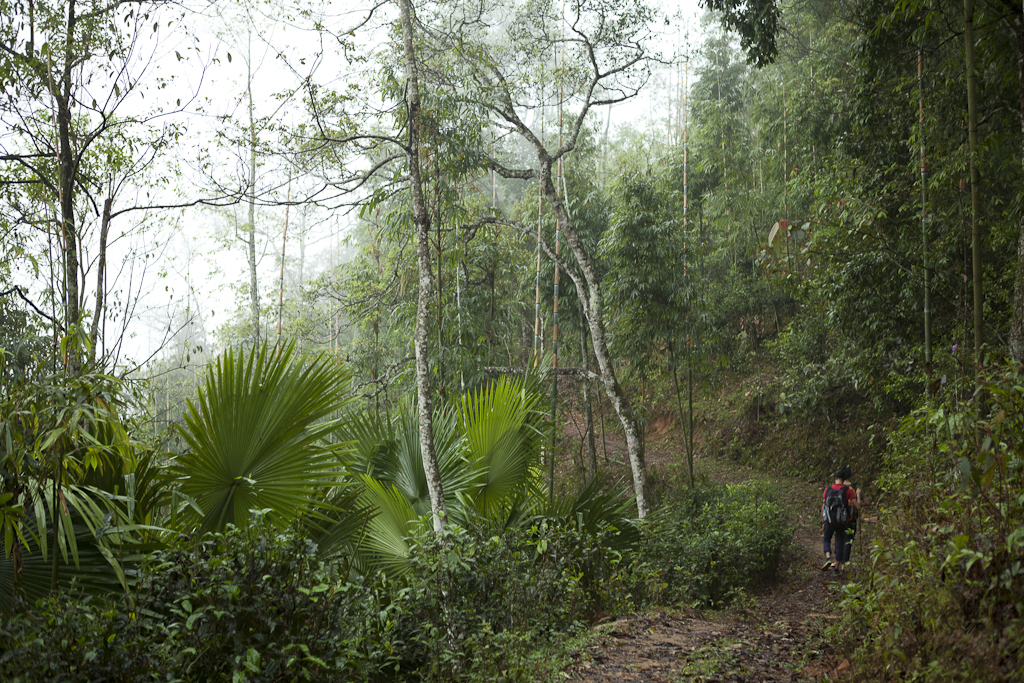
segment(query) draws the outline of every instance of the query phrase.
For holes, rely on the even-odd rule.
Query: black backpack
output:
[[[849,510],[847,502],[847,492],[850,487],[845,485],[838,490],[830,486],[826,491],[823,510],[823,520],[833,526],[843,525],[846,524],[849,518]]]

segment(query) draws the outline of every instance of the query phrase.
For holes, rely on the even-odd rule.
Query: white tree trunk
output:
[[[577,261],[586,283],[586,288],[576,287],[589,329],[595,357],[598,363],[602,384],[620,421],[625,435],[636,497],[638,517],[642,520],[648,513],[647,489],[644,448],[638,425],[629,400],[616,377],[609,350],[603,324],[603,297],[598,274],[589,253],[579,236],[571,226],[564,205],[558,196],[551,178],[551,159],[541,159],[540,177],[545,197],[561,222],[565,239]]]
[[[416,239],[419,286],[414,343],[416,366],[417,400],[421,454],[432,508],[434,531],[439,532],[444,528],[446,511],[441,480],[432,433],[432,402],[430,390],[428,343],[428,317],[432,280],[430,268],[429,232],[430,220],[423,194],[419,160],[419,124],[420,102],[417,63],[414,48],[411,0],[398,0],[400,11],[406,66],[409,142],[406,151],[407,155]]]

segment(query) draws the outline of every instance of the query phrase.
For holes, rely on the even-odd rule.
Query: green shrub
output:
[[[174,632],[166,629],[164,624],[143,618],[136,619],[134,614],[115,602],[92,597],[77,599],[66,593],[53,595],[37,603],[34,615],[9,618],[0,629],[0,678],[7,683],[93,681],[163,681],[169,653],[164,647],[152,647],[155,643],[174,642]]]
[[[340,577],[316,558],[316,545],[296,534],[255,523],[245,531],[233,528],[224,533],[206,535],[190,548],[154,552],[145,566],[136,592],[128,599],[116,602],[78,601],[70,594],[56,595],[37,605],[35,615],[12,620],[0,634],[0,678],[6,681],[174,680],[179,681],[278,681],[314,678],[318,680],[385,680],[409,657],[399,634],[414,627],[403,619],[403,595],[380,577],[354,582]]]
[[[977,421],[972,404],[958,405],[952,396],[914,411],[891,437],[881,485],[894,506],[882,513],[883,524],[871,549],[871,564],[855,583],[848,585],[841,607],[843,618],[834,631],[862,676],[888,680],[961,681],[1006,681],[1024,669],[1024,392],[1018,367],[992,367],[980,395],[984,418]]]
[[[548,667],[551,644],[588,621],[603,598],[619,556],[607,550],[617,530],[608,525],[596,532],[540,520],[533,527],[515,527],[496,535],[450,526],[439,538],[431,534],[414,542],[409,576],[399,585],[380,574],[365,578],[342,576],[318,559],[315,544],[298,534],[255,521],[247,527],[204,536],[182,548],[153,553],[146,564],[136,592],[126,601],[81,600],[70,594],[57,594],[37,605],[31,616],[16,617],[0,628],[0,681],[244,681],[523,680]]]
[[[751,485],[726,486],[708,484],[683,493],[678,500],[668,503],[644,521],[642,545],[633,565],[635,593],[645,602],[656,604],[686,603],[702,607],[719,607],[741,591],[749,589],[774,575],[780,554],[789,542],[793,530],[785,523],[783,510],[763,490]]]
[[[607,526],[596,534],[574,526],[563,526],[542,519],[529,527],[514,527],[494,536],[484,528],[464,529],[450,525],[440,537],[431,535],[418,542],[413,557],[408,590],[421,627],[418,638],[428,665],[423,676],[430,680],[525,680],[546,655],[546,648],[562,634],[584,627],[609,593],[609,581],[621,557],[607,550],[616,529]]]
[[[65,592],[38,603],[31,614],[10,619],[0,629],[0,680],[21,683],[41,681],[387,681],[527,681],[550,673],[559,643],[599,615],[647,603],[677,601],[716,606],[771,572],[790,531],[782,525],[780,508],[751,487],[704,487],[663,508],[642,526],[642,540],[630,523],[625,528],[584,510],[500,529],[451,525],[440,535],[411,539],[410,570],[398,584],[382,575],[354,578],[318,558],[316,545],[295,531],[281,530],[258,519],[246,527],[183,541],[182,547],[153,553],[143,568],[135,593],[121,601],[84,600]],[[594,505],[608,503],[596,495]]]

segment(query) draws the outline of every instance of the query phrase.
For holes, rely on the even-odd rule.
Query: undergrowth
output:
[[[612,523],[595,528],[543,519],[505,529],[448,527],[442,535],[414,539],[409,571],[401,578],[348,575],[345,565],[322,561],[313,542],[292,530],[280,530],[258,515],[248,527],[200,537],[178,548],[152,553],[133,592],[122,599],[87,598],[73,593],[55,594],[0,626],[0,678],[6,682],[67,681],[531,681],[557,679],[565,643],[601,615],[659,604],[720,606],[770,572],[789,533],[781,526],[779,507],[745,486],[706,486],[670,501],[635,530],[624,533]]]
[[[695,489],[681,491],[647,519],[634,570],[638,576],[646,577],[644,599],[647,604],[685,604],[700,608],[723,606],[735,596],[773,577],[781,554],[788,544],[793,530],[785,522],[785,513],[777,502],[766,496],[763,489],[753,484],[727,485],[705,484]]]
[[[857,678],[888,681],[1017,681],[1024,670],[1024,389],[1019,367],[992,366],[978,395],[981,419],[977,418],[972,403],[957,404],[952,397],[934,401],[910,414],[890,437],[881,485],[892,505],[882,513],[882,527],[871,549],[871,562],[855,583],[848,584],[840,608],[841,619],[832,634],[852,656]]]

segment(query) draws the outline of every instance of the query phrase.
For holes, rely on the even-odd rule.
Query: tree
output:
[[[693,425],[683,412],[678,369],[684,359],[689,371],[699,309],[693,273],[691,237],[677,218],[669,198],[671,189],[649,169],[625,169],[613,189],[615,200],[611,228],[602,245],[602,256],[608,267],[608,298],[613,310],[612,325],[616,333],[614,346],[644,380],[661,367],[660,358],[667,356],[675,388],[680,428],[687,434]],[[687,439],[690,486],[694,486],[692,439]],[[657,260],[650,258],[650,254],[658,254]]]
[[[430,264],[429,235],[430,221],[423,193],[423,186],[420,170],[420,115],[419,68],[414,45],[414,33],[411,0],[399,0],[401,28],[405,60],[408,115],[407,121],[409,142],[406,151],[415,235],[419,286],[414,343],[416,362],[417,407],[420,427],[420,448],[430,497],[435,532],[440,532],[445,524],[446,509],[439,468],[434,446],[432,425],[433,411],[430,387],[428,336],[428,311],[432,280]]]
[[[261,158],[267,156],[268,143],[261,138],[275,127],[275,119],[292,99],[289,92],[279,96],[274,110],[267,114],[257,116],[257,96],[255,92],[258,72],[265,67],[266,57],[276,50],[271,42],[275,33],[276,18],[260,24],[254,7],[248,3],[241,3],[237,6],[229,5],[215,8],[219,22],[218,35],[228,43],[245,65],[244,86],[240,104],[244,104],[246,115],[245,122],[229,141],[232,145],[245,150],[245,160],[239,159],[245,165],[244,206],[246,213],[243,242],[246,258],[248,279],[247,296],[252,348],[258,348],[263,340],[257,254],[258,250],[257,211],[258,205],[275,204],[275,200],[265,188],[257,188],[262,183],[257,171],[264,163]],[[253,45],[253,33],[258,35],[263,49]],[[224,117],[225,122],[233,122],[231,117]],[[231,61],[231,52],[226,55]]]
[[[178,26],[180,6],[161,0],[146,2],[83,0],[24,3],[3,2],[0,23],[0,82],[5,88],[0,104],[4,145],[0,159],[0,192],[4,194],[3,223],[31,234],[24,247],[33,262],[31,298],[50,297],[36,305],[36,314],[44,310],[55,341],[87,325],[90,344],[81,348],[86,357],[72,356],[65,359],[72,374],[89,354],[119,353],[128,319],[132,317],[140,286],[136,279],[126,286],[118,283],[118,264],[108,263],[110,246],[155,221],[127,221],[132,214],[218,201],[204,196],[174,200],[171,185],[177,179],[177,158],[169,155],[184,131],[178,116],[196,93],[174,89],[175,76],[155,75],[154,65],[162,59],[188,60],[188,55],[161,45],[169,26]],[[106,333],[107,322],[115,320],[120,315],[121,338]],[[92,278],[95,282],[91,312],[88,302]]]
[[[721,24],[739,33],[743,49],[747,51],[748,60],[761,68],[774,62],[778,54],[777,38],[780,30],[779,25],[780,11],[777,0],[699,0],[701,6],[719,13]]]
[[[468,142],[458,133],[474,130],[472,112],[468,106],[460,109],[445,108],[446,100],[432,92],[427,96],[421,86],[425,51],[431,56],[441,54],[420,37],[416,11],[408,0],[399,0],[399,48],[386,51],[372,77],[374,86],[384,93],[384,109],[376,111],[353,93],[367,84],[356,84],[346,93],[321,87],[310,79],[306,84],[308,105],[312,116],[302,148],[307,156],[320,155],[322,178],[334,196],[319,200],[349,207],[362,204],[362,214],[375,213],[378,208],[387,210],[382,233],[394,237],[411,225],[415,241],[417,296],[416,323],[413,342],[416,365],[416,386],[421,435],[421,452],[431,491],[435,529],[444,524],[445,499],[432,442],[433,399],[431,359],[435,359],[434,369],[441,367],[429,348],[432,296],[440,271],[440,263],[433,263],[430,245],[430,231],[433,224],[438,229],[437,250],[442,247],[440,215],[452,207],[441,207],[435,197],[442,193],[442,166],[453,182],[467,171],[466,154],[446,153]],[[347,46],[354,29],[336,32],[337,39]],[[435,195],[434,207],[429,206],[426,188],[429,180]],[[439,304],[434,317],[439,331],[442,312]],[[390,130],[382,122],[393,122]],[[454,121],[469,125],[450,125]]]
[[[83,184],[87,152],[117,123],[111,114],[128,96],[133,87],[129,64],[131,48],[149,17],[126,3],[70,2],[32,4],[27,10],[4,3],[3,12],[0,76],[6,95],[4,102],[5,119],[20,135],[20,144],[3,155],[5,182],[39,186],[46,201],[54,205],[56,232],[60,244],[62,276],[57,284],[61,287],[61,327],[66,330],[81,323],[80,222],[76,214],[76,197]],[[92,75],[103,79],[110,90],[96,98],[85,85]],[[95,57],[110,54],[109,65]],[[122,22],[128,25],[127,33],[119,29]]]
[[[973,289],[974,357],[976,386],[980,387],[981,383],[983,331],[983,283],[981,251],[982,247],[982,240],[980,232],[980,178],[978,170],[978,106],[974,30],[974,0],[964,0],[964,32],[968,111],[968,164],[971,199],[971,230]]]
[[[611,401],[626,436],[639,517],[644,517],[648,511],[643,444],[631,402],[616,377],[605,330],[604,295],[596,262],[570,219],[565,202],[554,182],[553,168],[576,149],[588,114],[596,107],[607,106],[633,98],[649,75],[647,40],[654,13],[640,1],[622,3],[605,0],[583,0],[568,7],[564,39],[554,35],[563,22],[554,3],[530,4],[512,7],[506,15],[502,9],[484,2],[466,7],[466,14],[473,19],[460,24],[458,30],[431,34],[460,59],[457,68],[429,74],[432,87],[457,92],[467,103],[488,113],[496,130],[513,133],[535,158],[536,166],[522,166],[514,150],[480,149],[480,163],[503,177],[537,182],[544,200],[553,212],[579,268],[565,270],[574,281],[587,323],[604,388]],[[524,115],[539,104],[534,83],[550,77],[538,72],[536,62],[546,65],[549,55],[562,48],[569,53],[562,58],[553,76],[561,86],[559,101],[571,114],[555,151],[549,151],[550,141],[540,134],[538,119],[530,125]],[[507,20],[499,30],[488,30],[483,18],[490,12],[503,13]],[[549,257],[556,257],[552,249],[545,244]]]
[[[1019,216],[1014,275],[1014,287],[1011,308],[1011,322],[1008,337],[1008,354],[1019,363],[1024,363],[1024,211],[1020,211]],[[1011,25],[1015,40],[1018,89],[1018,105],[1021,129],[1020,146],[1020,163],[1024,168],[1024,4],[1012,2],[994,1],[984,3],[987,9]],[[965,2],[965,23],[967,20],[967,6]]]

